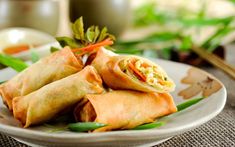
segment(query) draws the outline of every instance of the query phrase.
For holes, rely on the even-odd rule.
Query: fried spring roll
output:
[[[20,73],[7,82],[1,85],[0,86],[0,95],[2,96],[3,102],[7,105],[10,110],[12,110],[12,101],[14,97],[23,96],[28,94],[52,82],[63,78],[75,73],[79,71],[83,68],[83,65],[81,59],[77,59],[72,52],[70,48],[66,47],[60,51],[54,53],[49,56],[44,58],[40,60],[36,63],[32,65],[25,70]]]
[[[38,124],[45,122],[54,118],[57,114],[66,109],[72,106],[81,100],[86,94],[90,94],[99,93],[103,92],[102,81],[96,70],[91,66],[87,66],[81,71],[77,73],[62,79],[49,84],[25,96],[17,97],[13,99],[13,113],[15,118],[21,121],[25,128],[31,125]]]
[[[98,51],[96,56],[91,65],[95,67],[101,76],[104,81],[110,88],[115,89],[125,89],[141,91],[146,92],[157,92],[161,93],[170,92],[174,90],[175,86],[174,82],[170,79],[164,70],[158,65],[146,59],[136,56],[125,56],[115,55],[102,48]]]
[[[108,93],[100,94],[92,94],[86,95],[84,101],[78,104],[74,111],[74,115],[77,121],[88,122],[96,122],[100,123],[107,124],[107,126],[94,130],[96,132],[101,132],[120,129],[129,129],[133,128],[142,124],[153,122],[156,118],[173,113],[177,111],[177,109],[174,103],[173,99],[170,94],[164,93],[144,93],[135,91],[122,90],[118,91],[113,91]]]

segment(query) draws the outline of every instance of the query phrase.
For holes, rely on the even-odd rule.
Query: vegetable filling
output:
[[[170,87],[172,83],[169,80],[166,75],[162,70],[155,66],[147,64],[143,60],[134,58],[129,58],[131,59],[124,60],[121,62],[120,63],[120,67],[123,72],[132,77],[146,83],[147,84],[155,88],[157,88],[165,86]]]

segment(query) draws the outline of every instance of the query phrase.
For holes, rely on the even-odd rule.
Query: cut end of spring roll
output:
[[[120,89],[125,89],[141,91],[146,92],[157,92],[162,93],[174,91],[175,87],[175,84],[162,68],[158,65],[149,60],[136,56],[131,56],[111,55],[104,49],[102,49],[97,52],[96,58],[93,60],[92,64],[97,70],[101,76],[104,81],[110,88],[119,90]]]
[[[108,125],[107,126],[94,130],[94,132],[101,132],[120,129],[131,129],[143,124],[153,122],[156,118],[173,113],[177,111],[177,109],[174,103],[173,99],[170,94],[164,93],[145,93],[134,91],[122,90],[114,91],[102,94],[90,94],[86,95],[82,103],[78,104],[74,111],[74,115],[76,120],[82,122],[95,122],[100,123]]]
[[[13,103],[13,111],[14,117],[21,121],[25,128],[29,126],[39,124],[48,121],[52,119],[62,111],[72,106],[80,101],[86,94],[90,94],[101,93],[103,92],[102,81],[96,70],[91,66],[86,66],[83,70],[77,73],[62,79],[49,84],[27,95],[14,98]]]
[[[76,57],[69,47],[65,47],[65,48],[50,55],[50,56],[40,59],[37,63],[33,64],[29,67],[17,75],[7,82],[1,85],[0,88],[0,94],[4,102],[11,111],[12,109],[12,102],[13,98],[26,95],[44,86],[45,85],[68,76],[82,70],[83,66],[82,60],[77,58]]]
[[[174,82],[172,81],[163,69],[159,66],[143,58],[135,56],[128,56],[130,57],[126,57],[121,60],[120,59],[119,66],[121,70],[121,71],[130,77],[143,83],[157,90],[155,91],[157,92],[170,92],[174,90],[175,86]]]

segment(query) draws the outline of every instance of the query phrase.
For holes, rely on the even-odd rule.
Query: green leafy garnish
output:
[[[96,27],[93,26],[89,28],[88,28],[86,32],[86,37],[89,42],[93,42],[95,38],[95,34],[94,29]]]
[[[60,50],[60,49],[52,46],[50,49],[50,52],[53,53]]]
[[[25,62],[19,59],[8,55],[2,54],[0,54],[0,63],[6,66],[10,67],[18,72],[19,72],[27,68],[28,66]]]
[[[78,132],[84,132],[97,129],[108,125],[100,123],[92,122],[79,122],[77,123],[72,123],[68,125],[68,127],[71,131]]]
[[[109,39],[115,40],[115,37],[111,34],[108,33],[108,30],[105,26],[101,31],[101,32],[98,38],[98,42],[99,42],[106,39],[107,38],[111,38]]]
[[[115,38],[113,35],[109,34],[107,28],[105,27],[100,31],[99,27],[97,26],[93,26],[89,27],[86,31],[84,28],[83,19],[81,16],[80,18],[76,20],[73,24],[71,24],[72,29],[74,38],[64,37],[58,37],[56,38],[62,47],[68,46],[72,48],[75,48],[87,46],[91,44],[94,44],[102,41],[108,38],[112,39],[110,40],[115,40]]]
[[[83,18],[81,17],[75,21],[74,24],[71,25],[72,27],[73,34],[75,38],[76,39],[81,41],[85,41],[84,29]]]
[[[60,44],[62,47],[69,46],[72,48],[76,48],[79,47],[79,46],[74,39],[67,37],[56,37],[56,39]]]
[[[92,26],[88,28],[86,32],[86,38],[89,42],[90,43],[100,42],[98,40],[99,34],[100,36],[100,31],[98,26]]]
[[[136,127],[131,130],[140,130],[151,129],[160,127],[165,125],[165,122],[154,122],[152,123],[144,124]]]

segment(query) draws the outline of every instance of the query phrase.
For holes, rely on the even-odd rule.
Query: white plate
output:
[[[184,64],[177,63],[156,59],[152,60],[163,67],[175,82],[177,86],[175,91],[172,94],[176,103],[178,104],[186,100],[177,94],[181,91],[187,89],[186,92],[191,91],[185,95],[185,92],[180,93],[190,98],[201,97],[203,92],[208,97],[195,105],[187,109],[164,118],[166,125],[159,128],[147,130],[134,130],[116,131],[101,133],[84,133],[62,132],[49,133],[47,128],[45,126],[41,126],[25,129],[18,127],[18,123],[3,105],[1,102],[0,107],[0,132],[4,133],[30,145],[55,146],[104,146],[134,146],[147,144],[151,145],[159,143],[171,137],[190,130],[199,126],[213,118],[222,111],[226,101],[226,90],[222,83],[218,81],[215,77],[201,70]],[[8,69],[0,71],[0,81],[8,79],[15,74]],[[188,84],[185,84],[185,78],[187,77]],[[200,91],[198,94],[192,93],[196,91]]]

